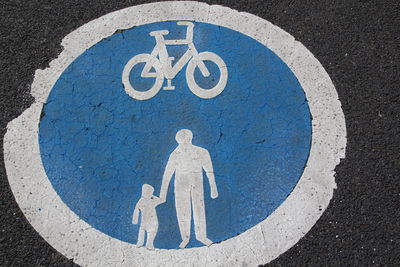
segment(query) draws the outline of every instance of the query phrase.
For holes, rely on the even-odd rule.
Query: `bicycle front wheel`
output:
[[[139,54],[130,59],[124,68],[122,75],[122,82],[125,90],[128,95],[133,98],[137,100],[147,100],[155,96],[160,90],[162,86],[164,78],[159,61],[154,57],[149,54]],[[155,78],[155,81],[153,85],[150,89],[142,91],[134,88],[130,81],[130,74],[135,65],[139,63],[145,63],[145,67],[150,63],[150,69],[154,69],[155,71],[151,73],[147,73],[146,77],[142,71],[141,77],[146,78]]]
[[[192,58],[188,64],[186,71],[186,77],[188,85],[191,91],[197,96],[201,98],[208,99],[213,98],[219,95],[225,88],[227,83],[228,77],[228,71],[225,63],[217,54],[210,52],[201,52]],[[203,67],[205,67],[204,62],[209,61],[217,65],[220,72],[219,82],[213,87],[209,89],[203,88],[199,86],[195,79],[194,74],[196,67],[199,67],[199,64],[203,64]]]

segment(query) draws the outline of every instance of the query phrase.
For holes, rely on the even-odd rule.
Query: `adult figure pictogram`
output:
[[[169,184],[174,173],[175,173],[174,189],[176,210],[180,232],[182,240],[179,248],[185,248],[190,239],[190,232],[192,213],[193,212],[196,239],[204,244],[208,246],[212,244],[211,240],[207,238],[205,210],[203,180],[203,168],[208,178],[211,189],[211,197],[214,199],[218,197],[218,193],[211,159],[209,153],[206,149],[193,145],[192,142],[193,135],[190,130],[184,129],[177,132],[176,139],[178,146],[171,154],[167,163],[163,177],[160,195],[161,202],[165,202]]]

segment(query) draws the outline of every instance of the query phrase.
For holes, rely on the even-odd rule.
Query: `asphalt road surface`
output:
[[[212,4],[219,4],[257,15],[284,29],[309,49],[322,64],[330,76],[337,90],[345,116],[348,136],[346,157],[336,169],[336,180],[338,187],[328,208],[312,229],[293,247],[268,265],[275,266],[400,266],[400,155],[400,100],[399,49],[400,1],[302,1],[298,0],[238,1],[206,1]],[[51,60],[57,57],[62,49],[60,44],[63,37],[85,23],[113,11],[133,5],[145,3],[145,1],[34,1],[2,0],[0,4],[0,87],[1,137],[5,135],[7,123],[23,112],[34,101],[29,92],[35,70],[46,68]],[[0,164],[0,266],[74,266],[73,262],[62,255],[45,242],[26,220],[15,201],[7,180],[2,154]]]

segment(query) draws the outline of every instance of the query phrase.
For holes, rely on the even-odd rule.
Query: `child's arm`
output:
[[[132,219],[132,224],[136,224],[138,223],[139,211],[139,206],[138,208],[139,204],[138,206],[139,202],[135,207]]]
[[[162,202],[162,199],[156,196],[151,197],[154,199],[156,204],[158,205],[164,202],[163,200]]]

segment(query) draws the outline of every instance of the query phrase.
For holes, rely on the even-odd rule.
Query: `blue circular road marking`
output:
[[[238,32],[219,26],[194,22],[194,33],[193,40],[198,52],[208,51],[216,54],[223,59],[228,69],[228,81],[223,93],[211,99],[202,99],[193,94],[188,87],[185,75],[186,66],[172,81],[175,90],[162,90],[153,98],[143,101],[134,100],[125,92],[121,80],[121,74],[129,59],[138,54],[150,53],[155,45],[154,37],[148,35],[151,31],[169,29],[168,39],[180,39],[184,37],[184,29],[174,21],[155,23],[136,27],[113,35],[90,48],[70,65],[55,84],[45,105],[39,131],[39,141],[43,165],[54,188],[69,208],[90,225],[108,235],[123,241],[135,244],[138,238],[139,225],[132,224],[132,215],[136,204],[140,198],[143,184],[149,184],[155,188],[154,195],[159,195],[163,173],[170,154],[176,147],[175,134],[181,129],[190,129],[193,133],[193,144],[208,150],[212,160],[219,197],[212,200],[208,180],[204,177],[204,191],[208,238],[215,242],[220,242],[242,233],[265,219],[287,198],[303,172],[310,148],[311,138],[311,116],[304,93],[298,81],[287,65],[265,46]],[[174,201],[173,178],[167,196],[167,201],[157,207],[159,226],[154,243],[155,248],[176,249],[181,241]],[[209,63],[207,66],[212,76],[204,78],[196,68],[195,77],[201,87],[211,88],[219,77],[218,68]],[[152,86],[152,78],[139,78],[143,65],[134,66],[129,80],[139,88],[148,88]],[[173,65],[188,48],[183,45],[169,50],[169,55],[175,57]],[[203,246],[194,237],[186,247]],[[192,237],[196,236],[192,225]]]

